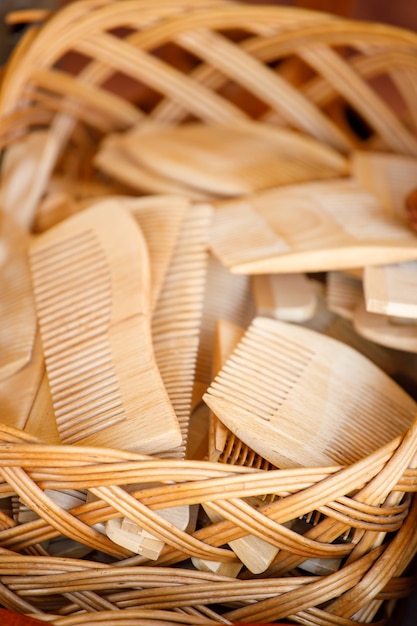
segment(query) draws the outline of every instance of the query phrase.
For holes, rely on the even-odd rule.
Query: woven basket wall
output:
[[[202,461],[154,459],[117,450],[46,446],[22,432],[0,426],[0,497],[19,496],[38,518],[18,524],[8,515],[0,512],[0,605],[58,625],[93,624],[202,624],[283,621],[311,626],[345,626],[369,623],[388,624],[394,602],[410,593],[414,582],[409,569],[417,548],[417,420],[406,434],[351,466],[267,471]],[[280,7],[241,5],[227,1],[191,0],[81,0],[29,30],[3,73],[0,103],[0,143],[2,148],[35,130],[46,129],[50,139],[40,157],[35,187],[27,190],[33,204],[40,200],[52,174],[61,171],[75,184],[102,181],[92,162],[99,142],[107,134],[150,120],[176,125],[191,119],[226,123],[249,117],[302,131],[346,154],[356,148],[381,150],[417,157],[417,35],[388,26],[344,20],[327,14]],[[243,572],[236,580],[190,568],[190,557],[228,562],[235,558],[226,543],[251,533],[280,548],[273,566],[258,577]],[[128,552],[94,529],[97,524],[126,515],[165,540],[166,546],[156,563]],[[215,502],[225,521],[203,525],[190,534],[168,527],[155,512],[162,508]],[[92,551],[83,560],[51,556],[41,544],[62,535],[88,546]],[[88,489],[95,498],[67,512],[48,496],[50,490]],[[308,575],[298,567],[308,558],[341,558],[341,567],[330,575]],[[285,522],[318,512],[321,520],[302,535],[288,529]],[[124,487],[139,483],[146,487],[129,495]],[[251,503],[270,495],[259,509]]]

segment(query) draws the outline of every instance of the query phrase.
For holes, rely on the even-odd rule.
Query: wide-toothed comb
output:
[[[417,236],[409,226],[397,216],[388,213],[377,198],[351,178],[305,183],[272,189],[241,198],[216,203],[216,208],[211,239],[212,251],[221,262],[233,272],[253,274],[303,272],[317,272],[356,268],[360,259],[361,266],[417,260]]]
[[[278,467],[345,465],[360,459],[407,429],[415,414],[417,404],[400,386],[370,361],[347,345],[316,332],[296,325],[266,318],[255,318],[236,348],[213,381],[204,397],[205,402],[235,435],[259,454]]]
[[[0,381],[11,376],[20,370],[30,362],[35,340],[37,322],[27,255],[30,237],[21,225],[15,221],[14,217],[0,211],[0,352]]]
[[[35,239],[29,249],[35,296],[48,375],[61,442],[113,447],[152,454],[180,445],[182,439],[177,418],[168,397],[155,361],[150,330],[148,253],[142,233],[131,214],[116,201],[103,206],[91,207],[55,226]]]

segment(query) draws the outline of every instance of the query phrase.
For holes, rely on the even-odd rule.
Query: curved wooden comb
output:
[[[416,411],[417,404],[401,387],[363,355],[343,343],[309,329],[270,319],[257,317],[253,322],[204,395],[204,400],[229,429],[256,452],[278,467],[344,465],[364,457],[408,428]]]
[[[47,368],[59,434],[62,442],[115,447],[148,454],[156,453],[179,445],[182,439],[177,419],[160,376],[154,357],[150,327],[150,295],[148,253],[142,234],[133,217],[116,201],[91,207],[52,228],[33,241],[30,250],[30,257],[37,308]]]

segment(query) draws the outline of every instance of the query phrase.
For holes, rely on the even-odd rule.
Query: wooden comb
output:
[[[32,409],[45,370],[44,359],[39,331],[37,330],[31,357],[30,361],[15,373],[0,381],[0,413],[2,423],[15,428],[23,430],[26,426],[27,421]]]
[[[152,334],[156,361],[169,398],[175,410],[182,434],[182,442],[181,447],[164,452],[163,456],[184,458],[186,450],[193,392],[202,324],[203,306],[207,279],[208,245],[209,233],[212,217],[212,207],[208,204],[194,204],[189,208],[183,221],[181,230],[152,318]]]
[[[233,124],[212,124],[208,126],[199,122],[188,123],[173,127],[152,125],[136,128],[124,135],[123,145],[128,154],[145,169],[192,190],[197,190],[210,196],[238,196],[262,189],[304,181],[340,176],[347,173],[347,160],[336,151],[300,133],[258,122],[242,120]]]
[[[0,211],[0,321],[0,381],[16,373],[30,362],[34,345],[37,324],[35,307],[33,297],[30,273],[27,255],[30,237],[21,225],[12,216]]]
[[[367,311],[395,317],[417,319],[417,262],[411,261],[402,263],[369,267],[364,268],[364,295]]]
[[[416,319],[412,319],[391,316],[367,311],[364,298],[362,298],[355,310],[353,321],[353,325],[358,333],[369,340],[383,346],[407,352],[417,353],[417,323]]]
[[[149,454],[168,449],[180,444],[182,439],[178,423],[155,362],[150,329],[149,298],[149,261],[145,242],[135,219],[117,201],[102,206],[92,207],[64,221],[37,237],[30,246],[30,258],[34,288],[47,369],[58,429],[62,443],[116,447]]]
[[[401,218],[406,219],[405,203],[408,194],[416,187],[417,173],[417,158],[410,156],[383,152],[367,151],[354,151],[351,156],[351,174],[364,188],[377,197],[386,211]]]
[[[94,165],[114,180],[125,185],[130,189],[138,191],[142,193],[163,194],[183,195],[195,201],[202,201],[207,200],[207,195],[195,190],[187,188],[175,181],[143,167],[142,163],[137,161],[134,154],[132,154],[127,150],[123,138],[117,135],[109,135],[103,141],[94,159]]]
[[[221,422],[215,414],[211,412],[210,419],[209,452],[209,460],[224,463],[260,468],[264,470],[276,468],[240,440]],[[254,535],[248,535],[229,542],[229,545],[241,562],[254,574],[260,574],[270,566],[278,551],[277,547]],[[219,320],[217,325],[216,346],[214,353],[214,368],[215,372],[219,371],[230,355],[238,345],[244,333],[244,329],[233,324]],[[218,573],[226,571],[228,575],[233,575],[236,571],[236,564],[218,564],[216,569]],[[203,505],[206,512],[213,522],[218,521],[222,518],[207,506]]]
[[[168,268],[165,258],[163,265],[166,271],[160,273],[162,279],[158,289],[151,325],[155,359],[167,393],[177,417],[182,436],[181,445],[161,452],[160,456],[167,458],[184,458],[187,445],[192,395],[201,322],[201,317],[206,279],[208,236],[212,213],[211,206],[202,204],[189,205],[188,200],[179,204],[182,217],[175,241],[171,241],[172,251]],[[117,518],[106,523],[106,532],[113,541],[150,559],[157,559],[166,544],[163,540],[153,535],[128,518]],[[163,233],[153,232],[151,224],[155,225],[162,216],[156,212],[150,215],[140,210],[136,202],[134,215],[144,229],[152,258],[160,257],[156,249],[164,242]],[[194,521],[189,505],[158,510],[158,514],[181,530],[190,529]],[[155,209],[158,202],[173,211],[172,201],[157,198],[142,201],[148,206],[153,204]],[[166,224],[172,224],[172,217]]]
[[[284,321],[301,323],[311,319],[314,315],[317,305],[317,294],[312,282],[304,273],[283,274],[261,274],[252,276],[251,285],[257,316],[270,317]]]
[[[212,251],[219,260],[233,272],[255,274],[299,272],[319,272],[357,267],[359,257],[363,266],[413,260],[417,258],[417,236],[402,220],[386,212],[376,197],[361,187],[351,178],[292,185],[261,192],[244,198],[216,203],[211,242]]]
[[[22,139],[16,140],[8,146],[4,153],[0,187],[0,205],[5,212],[14,216],[16,220],[26,231],[30,230],[34,219],[38,202],[43,188],[45,176],[49,174],[45,160],[40,159],[44,152],[51,151],[53,140],[47,131],[41,131],[32,132]]]
[[[326,305],[329,310],[339,315],[345,319],[352,320],[357,305],[363,293],[362,280],[343,272],[331,271],[327,273],[325,294],[326,298]]]
[[[212,383],[204,397],[205,402],[234,434],[264,458],[279,467],[344,465],[360,459],[407,429],[416,411],[416,403],[405,391],[373,363],[345,344],[305,328],[276,320],[257,317],[252,323],[234,351]]]

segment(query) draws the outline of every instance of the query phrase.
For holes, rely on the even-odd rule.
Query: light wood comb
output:
[[[363,293],[363,285],[361,280],[344,272],[332,271],[327,273],[326,280],[325,294],[326,300],[326,305],[329,310],[339,315],[345,319],[352,320],[357,305]]]
[[[269,462],[256,453],[233,434],[213,412],[210,416],[209,460],[219,462],[260,468],[264,470],[275,469]],[[229,545],[241,562],[254,574],[260,574],[270,566],[278,551],[277,547],[254,535],[248,535],[229,542]],[[217,325],[216,340],[216,345],[214,353],[214,371],[218,372],[238,345],[244,333],[244,329],[229,322],[219,320]],[[235,564],[219,564],[215,567],[217,572],[232,575],[238,573]],[[203,505],[207,514],[213,522],[222,519],[208,506]],[[203,561],[203,570],[205,565]]]
[[[387,213],[376,197],[361,187],[354,179],[342,179],[299,184],[268,190],[243,198],[215,203],[216,207],[211,240],[212,251],[219,260],[233,272],[255,274],[299,272],[316,272],[356,268],[360,258],[362,266],[415,260],[417,256],[417,235],[401,219]]]
[[[39,158],[51,149],[53,140],[47,131],[40,130],[30,133],[22,139],[17,139],[7,147],[4,153],[2,164],[0,190],[0,205],[5,212],[13,215],[16,220],[26,231],[30,231],[35,215],[37,206],[47,174],[46,160]]]
[[[317,294],[312,282],[304,273],[282,274],[261,274],[252,276],[251,284],[257,316],[270,317],[284,321],[301,323],[311,319],[314,315],[317,305]]]
[[[103,141],[95,157],[94,162],[96,167],[114,180],[128,186],[129,189],[148,194],[165,194],[182,195],[196,201],[202,201],[207,200],[207,195],[195,190],[185,187],[182,184],[143,167],[142,163],[136,159],[134,153],[132,155],[126,148],[124,138],[118,135],[109,135]]]
[[[381,204],[387,212],[397,216],[402,219],[406,219],[405,203],[407,195],[416,187],[417,173],[417,158],[409,156],[384,152],[368,151],[354,151],[351,156],[351,172],[353,177],[357,179],[362,186],[378,198]]]
[[[30,246],[30,257],[36,302],[48,375],[61,442],[114,447],[151,454],[179,445],[182,439],[178,423],[155,362],[150,329],[148,256],[145,241],[134,218],[116,202],[104,206],[92,207],[60,223],[35,239]]]
[[[241,120],[229,125],[215,124],[207,125],[197,122],[188,123],[173,127],[150,125],[133,129],[124,136],[121,144],[132,158],[146,170],[187,188],[205,193],[211,197],[226,196],[238,196],[262,189],[304,181],[340,176],[347,173],[347,160],[336,151],[300,133],[255,121]]]
[[[407,429],[416,411],[416,403],[400,386],[370,361],[348,346],[314,331],[295,325],[266,318],[255,318],[236,348],[210,386],[204,397],[205,402],[235,435],[259,454],[278,467],[345,465],[360,459]],[[351,388],[357,390],[352,397]]]
[[[417,353],[417,320],[390,316],[379,313],[375,313],[367,311],[364,298],[362,298],[355,310],[353,324],[357,332],[364,337],[371,341],[386,347],[413,353]]]
[[[160,453],[163,458],[184,458],[187,446],[192,394],[200,332],[201,318],[206,281],[208,237],[212,214],[210,205],[200,204],[190,205],[186,199],[173,204],[172,199],[160,197],[136,202],[131,204],[131,209],[144,231],[152,259],[162,259],[158,249],[164,241],[163,233],[154,228],[160,220],[163,207],[170,209],[171,213],[165,227],[174,225],[177,236],[171,244],[172,252],[169,258],[169,268],[165,255],[158,278],[153,288],[158,284],[157,295],[151,325],[155,357],[162,380],[176,414],[182,435],[182,444]],[[109,537],[125,547],[152,559],[157,559],[166,544],[163,540],[153,535],[131,520],[125,518],[109,520],[106,525],[106,531]],[[189,506],[181,506],[157,511],[161,516],[182,530],[190,529],[194,519]],[[173,222],[174,209],[178,210],[183,220]],[[149,214],[145,207],[153,206],[154,211]],[[160,211],[155,210],[159,204]]]
[[[19,223],[10,215],[1,211],[0,216],[0,356],[0,381],[15,374],[30,362],[34,346],[37,324],[35,307],[32,289],[29,265],[27,255],[30,239],[29,235]]]
[[[208,249],[209,232],[212,218],[212,206],[198,203],[190,206],[182,223],[182,227],[172,257],[152,318],[152,334],[156,361],[168,394],[176,413],[183,437],[181,447],[163,452],[163,456],[185,457],[189,422],[191,413],[193,388],[196,375],[197,361],[202,328],[203,305],[207,281]]]
[[[411,261],[410,262],[370,267],[364,268],[364,295],[367,311],[374,313],[379,313],[390,316],[396,317],[417,319],[417,262]]]

